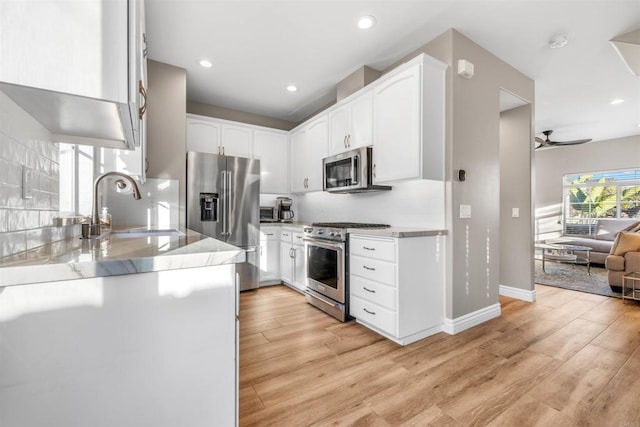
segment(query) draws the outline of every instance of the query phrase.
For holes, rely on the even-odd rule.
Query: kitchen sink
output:
[[[116,230],[111,232],[110,235],[113,237],[121,237],[128,238],[140,237],[171,236],[184,236],[185,234],[179,230],[175,229],[153,229],[131,228],[133,229]]]

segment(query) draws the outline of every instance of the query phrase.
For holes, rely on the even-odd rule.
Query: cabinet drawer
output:
[[[299,232],[296,232],[292,233],[292,243],[298,245],[303,245],[304,243],[304,234]]]
[[[396,283],[396,264],[394,263],[352,255],[350,258],[350,274],[356,275],[395,287]]]
[[[394,240],[368,239],[357,237],[351,237],[349,242],[350,244],[350,250],[351,254],[382,260],[393,262],[396,262],[396,243]]]
[[[350,303],[350,315],[361,321],[368,323],[370,325],[394,336],[396,335],[396,312],[384,308],[376,304],[368,302],[357,297],[352,297]]]
[[[274,227],[270,227],[268,228],[261,228],[260,231],[260,240],[275,240],[280,239],[280,232],[279,228]]]
[[[373,281],[356,275],[350,274],[350,289],[351,295],[370,301],[392,310],[396,310],[396,288]]]
[[[293,235],[293,234],[291,231],[287,230],[282,230],[280,233],[280,238],[282,242],[291,243],[292,243]]]

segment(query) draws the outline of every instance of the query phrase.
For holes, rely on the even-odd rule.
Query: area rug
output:
[[[594,266],[591,267],[591,276],[588,275],[586,266],[546,262],[545,265],[545,272],[542,271],[542,265],[541,261],[535,261],[535,283],[567,289],[601,295],[613,297],[621,298],[621,294],[611,290],[608,284],[607,277],[607,270],[603,268]]]

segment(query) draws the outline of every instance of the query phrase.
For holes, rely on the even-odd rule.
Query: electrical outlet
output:
[[[22,199],[33,199],[33,170],[24,165],[22,167]]]

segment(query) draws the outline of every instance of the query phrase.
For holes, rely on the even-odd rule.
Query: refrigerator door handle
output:
[[[232,185],[232,171],[228,171],[227,183],[228,189],[226,194],[228,203],[227,204],[227,231],[226,235],[230,237],[232,233],[230,230],[229,223],[231,219],[231,208],[230,204],[232,192],[233,192]]]
[[[223,184],[222,193],[222,231],[221,235],[226,237],[227,223],[227,206],[228,202],[227,181],[227,171],[222,171],[222,186]]]

